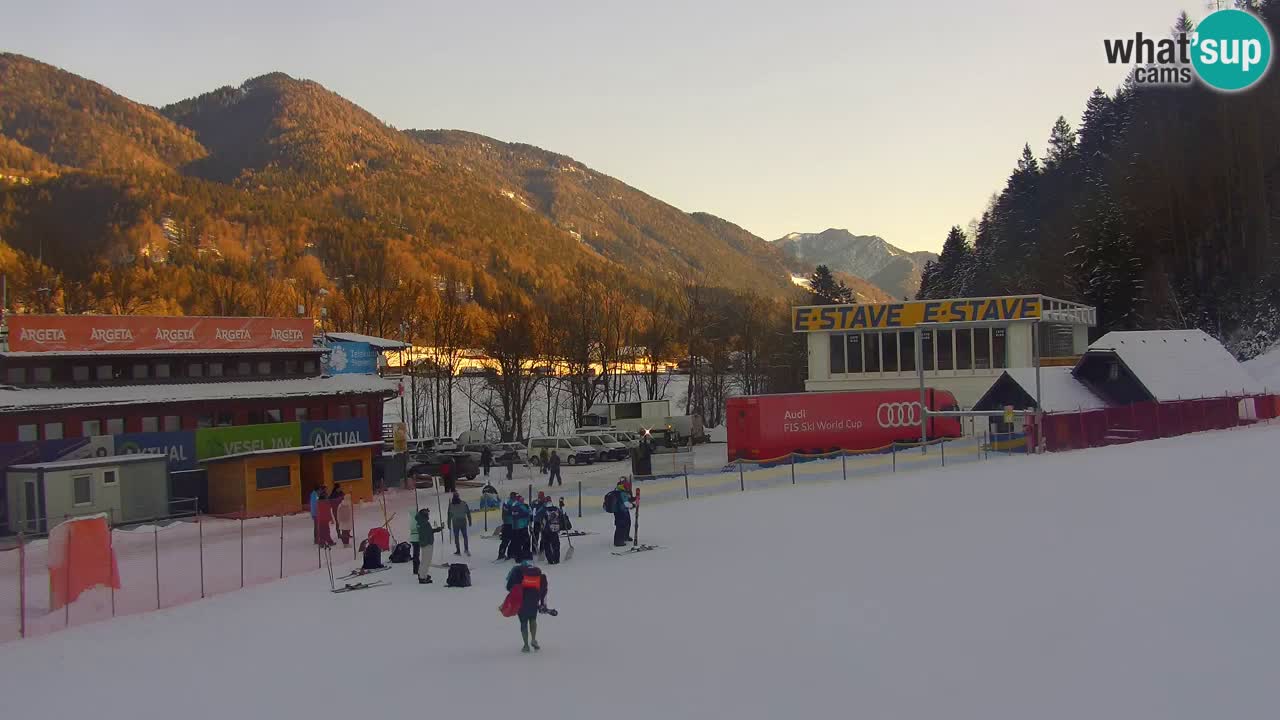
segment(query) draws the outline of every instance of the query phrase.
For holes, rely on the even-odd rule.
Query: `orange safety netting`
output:
[[[104,515],[67,521],[54,528],[49,535],[50,610],[57,610],[74,601],[85,591],[100,586],[120,589],[120,577],[116,557],[111,544],[110,528]]]

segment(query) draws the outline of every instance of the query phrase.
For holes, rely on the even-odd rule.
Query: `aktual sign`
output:
[[[115,455],[144,454],[164,455],[169,459],[169,470],[190,470],[196,467],[195,433],[188,431],[170,432],[128,433],[115,436]]]
[[[302,423],[301,436],[306,445],[317,447],[330,447],[368,442],[370,437],[368,420],[364,418],[354,418],[343,420],[331,420],[306,422]]]
[[[197,349],[228,350],[308,348],[312,346],[313,321],[306,318],[120,316],[46,315],[13,315],[8,318],[10,350],[28,352],[134,350],[184,350]]]
[[[195,433],[195,447],[197,459],[201,460],[229,455],[234,455],[265,450],[275,450],[301,446],[302,430],[301,423],[296,422],[278,423],[198,429]]]
[[[793,332],[857,331],[864,330],[907,328],[923,323],[954,323],[986,321],[1034,320],[1041,316],[1041,298],[1037,296],[1011,296],[1001,297],[874,304],[793,307]]]

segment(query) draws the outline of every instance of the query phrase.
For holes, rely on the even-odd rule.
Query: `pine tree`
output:
[[[1048,154],[1046,158],[1046,170],[1058,167],[1071,161],[1077,155],[1077,141],[1076,134],[1063,116],[1059,116],[1051,131],[1049,142]]]
[[[827,265],[818,265],[807,281],[808,286],[814,297],[813,300],[814,304],[838,304],[852,302],[852,292],[844,283],[836,279]]]

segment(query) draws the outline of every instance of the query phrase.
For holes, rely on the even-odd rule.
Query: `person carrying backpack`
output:
[[[561,510],[550,504],[545,510],[542,528],[541,548],[548,564],[558,564],[560,560],[560,532],[562,528]]]
[[[509,594],[517,588],[521,589],[521,600],[517,616],[519,620],[521,635],[524,642],[522,652],[529,653],[531,648],[535,651],[540,650],[537,638],[537,617],[540,609],[545,608],[546,598],[549,588],[549,583],[546,575],[527,559],[522,561],[508,573],[506,587]]]
[[[548,461],[550,468],[550,475],[548,487],[558,484],[562,486],[563,482],[561,475],[561,459],[557,451],[553,450]]]
[[[531,510],[531,551],[534,556],[538,555],[542,529],[543,511],[549,500],[543,491],[539,491],[538,497],[534,499],[530,506]]]
[[[630,511],[634,504],[634,500],[626,486],[625,478],[619,480],[615,488],[606,495],[604,501],[604,510],[613,514],[615,524],[614,545],[620,547],[632,540],[630,535],[631,525],[631,516]]]
[[[507,500],[502,503],[501,516],[502,516],[501,537],[498,558],[499,561],[507,559],[508,555],[514,556],[511,546],[514,539],[514,531],[511,510],[517,499],[517,493],[513,491]]]
[[[489,476],[493,458],[490,446],[486,444],[482,448],[480,454],[480,463],[482,468],[483,474],[486,478]]]
[[[444,527],[432,527],[428,508],[421,508],[415,517],[417,524],[418,535],[421,548],[421,555],[417,573],[420,584],[427,584],[432,582],[430,571],[432,564],[434,552],[434,534],[443,531]]]
[[[454,492],[447,511],[447,518],[448,526],[452,532],[452,537],[455,544],[455,555],[460,555],[465,547],[465,554],[470,558],[468,530],[472,522],[471,511],[467,503],[462,500],[458,492]]]

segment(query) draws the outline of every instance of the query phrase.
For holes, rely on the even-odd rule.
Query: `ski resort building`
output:
[[[1026,295],[874,304],[861,304],[794,307],[792,313],[793,332],[808,334],[808,391],[871,390],[914,387],[918,382],[914,339],[916,328],[920,329],[925,384],[951,392],[963,408],[971,408],[1006,370],[1074,365],[1089,345],[1088,330],[1097,324],[1094,307],[1038,295]]]
[[[344,461],[359,460],[360,476],[350,478],[355,464],[342,465],[339,474],[367,496],[373,472],[371,450],[358,447],[381,440],[383,402],[397,393],[397,382],[377,376],[377,348],[360,335],[315,340],[312,320],[288,318],[16,315],[7,318],[6,341],[0,348],[0,474],[7,466],[140,452],[167,456],[172,498],[196,498],[208,510],[208,463],[219,458],[264,450],[310,447],[321,453],[340,448]],[[333,463],[316,460],[311,464],[317,478],[302,477],[293,487],[311,487],[333,476]],[[0,503],[9,495],[0,487]],[[8,514],[0,507],[0,524]]]

